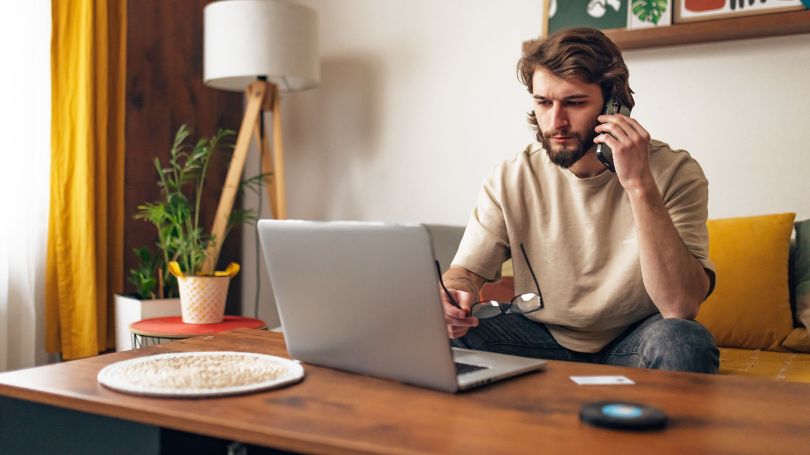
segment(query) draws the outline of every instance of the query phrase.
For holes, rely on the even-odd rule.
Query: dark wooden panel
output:
[[[208,0],[139,0],[128,2],[126,121],[125,230],[125,271],[136,264],[131,251],[134,247],[155,243],[154,229],[147,223],[132,219],[138,205],[160,197],[152,160],[157,156],[166,161],[174,134],[181,124],[186,123],[194,129],[194,137],[213,134],[219,128],[238,130],[242,114],[242,94],[207,88],[202,81],[203,49],[203,9]],[[201,212],[207,231],[212,224],[221,188],[227,172],[227,159],[223,157],[212,165]],[[238,231],[233,231],[223,247],[219,264],[226,264],[231,261],[241,262],[241,239]],[[238,276],[230,286],[227,312],[234,314],[240,311],[240,281]]]

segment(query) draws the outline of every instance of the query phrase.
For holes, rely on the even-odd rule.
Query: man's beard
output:
[[[591,128],[588,129],[584,138],[582,134],[565,129],[551,131],[544,133],[538,129],[538,139],[543,146],[552,162],[562,168],[568,169],[581,159],[590,149],[594,145],[593,140],[597,134],[594,129],[599,123],[595,121]],[[560,145],[553,147],[548,138],[558,135],[571,136],[573,140],[573,144]]]

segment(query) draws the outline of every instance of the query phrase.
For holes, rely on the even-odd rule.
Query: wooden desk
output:
[[[547,370],[457,395],[448,394],[308,365],[304,382],[288,387],[250,395],[211,399],[157,399],[125,395],[105,389],[96,382],[96,373],[109,363],[138,356],[174,351],[235,350],[287,356],[283,339],[279,333],[242,329],[232,332],[196,338],[43,367],[0,374],[0,452],[25,436],[2,427],[21,419],[20,409],[35,407],[67,412],[99,419],[135,425],[137,431],[123,430],[113,438],[120,447],[132,448],[148,429],[166,429],[293,451],[325,453],[608,453],[806,453],[810,444],[810,385],[734,377],[687,374],[551,361]],[[580,422],[577,414],[582,404],[603,399],[637,401],[659,407],[668,413],[672,422],[664,432],[628,433],[590,427]],[[632,386],[576,386],[569,375],[623,374],[637,382]],[[44,424],[41,420],[21,423],[43,440],[59,424]],[[74,434],[85,426],[72,421],[66,428]]]

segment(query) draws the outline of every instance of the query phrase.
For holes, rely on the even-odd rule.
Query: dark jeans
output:
[[[665,319],[659,314],[653,315],[631,326],[627,330],[597,353],[583,353],[569,350],[557,343],[544,324],[533,321],[519,314],[506,314],[494,318],[481,320],[479,326],[470,330],[465,336],[452,342],[457,347],[554,360],[572,361],[689,372],[716,373],[719,363],[719,354],[712,336],[702,325],[694,321],[682,319]]]

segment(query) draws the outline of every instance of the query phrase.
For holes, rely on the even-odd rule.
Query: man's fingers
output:
[[[609,134],[620,140],[626,136],[631,142],[635,144],[648,142],[650,139],[650,135],[634,118],[625,116],[620,114],[614,115],[602,115],[598,117],[598,121],[602,122],[595,129],[596,132]]]
[[[610,135],[619,140],[627,139],[632,140],[630,133],[619,123],[602,123],[595,128],[596,132]],[[636,134],[633,130],[631,134]]]
[[[456,318],[446,315],[445,316],[445,322],[448,326],[465,327],[475,327],[479,324],[477,318],[471,317],[460,318]]]
[[[459,306],[455,306],[444,292],[440,292],[441,299],[444,309],[445,314],[451,315],[457,318],[462,318],[467,316],[473,303],[473,298],[471,293],[450,289],[449,292]]]
[[[447,290],[459,305],[458,307],[452,304],[448,295],[440,289],[441,300],[443,308],[446,327],[449,338],[454,339],[464,336],[468,331],[470,327],[476,327],[478,324],[478,319],[470,316],[470,309],[474,301],[474,297],[472,293],[452,289]]]
[[[448,335],[450,339],[455,339],[463,337],[467,333],[469,329],[465,327],[466,328],[460,328],[454,327],[452,328],[448,328]]]
[[[649,140],[650,137],[649,133],[638,121],[631,117],[625,117],[627,123],[642,139]]]
[[[473,294],[468,292],[460,291],[454,291],[455,293],[454,297],[461,307],[461,308],[466,310],[468,314],[475,300]]]
[[[477,318],[468,318],[463,320],[459,320],[451,318],[445,317],[446,323],[446,327],[448,332],[448,336],[452,339],[459,338],[466,335],[470,328],[478,326],[478,322]]]
[[[444,303],[444,311],[445,315],[457,319],[462,319],[467,317],[468,313],[464,310],[460,308],[454,306],[448,303]]]

